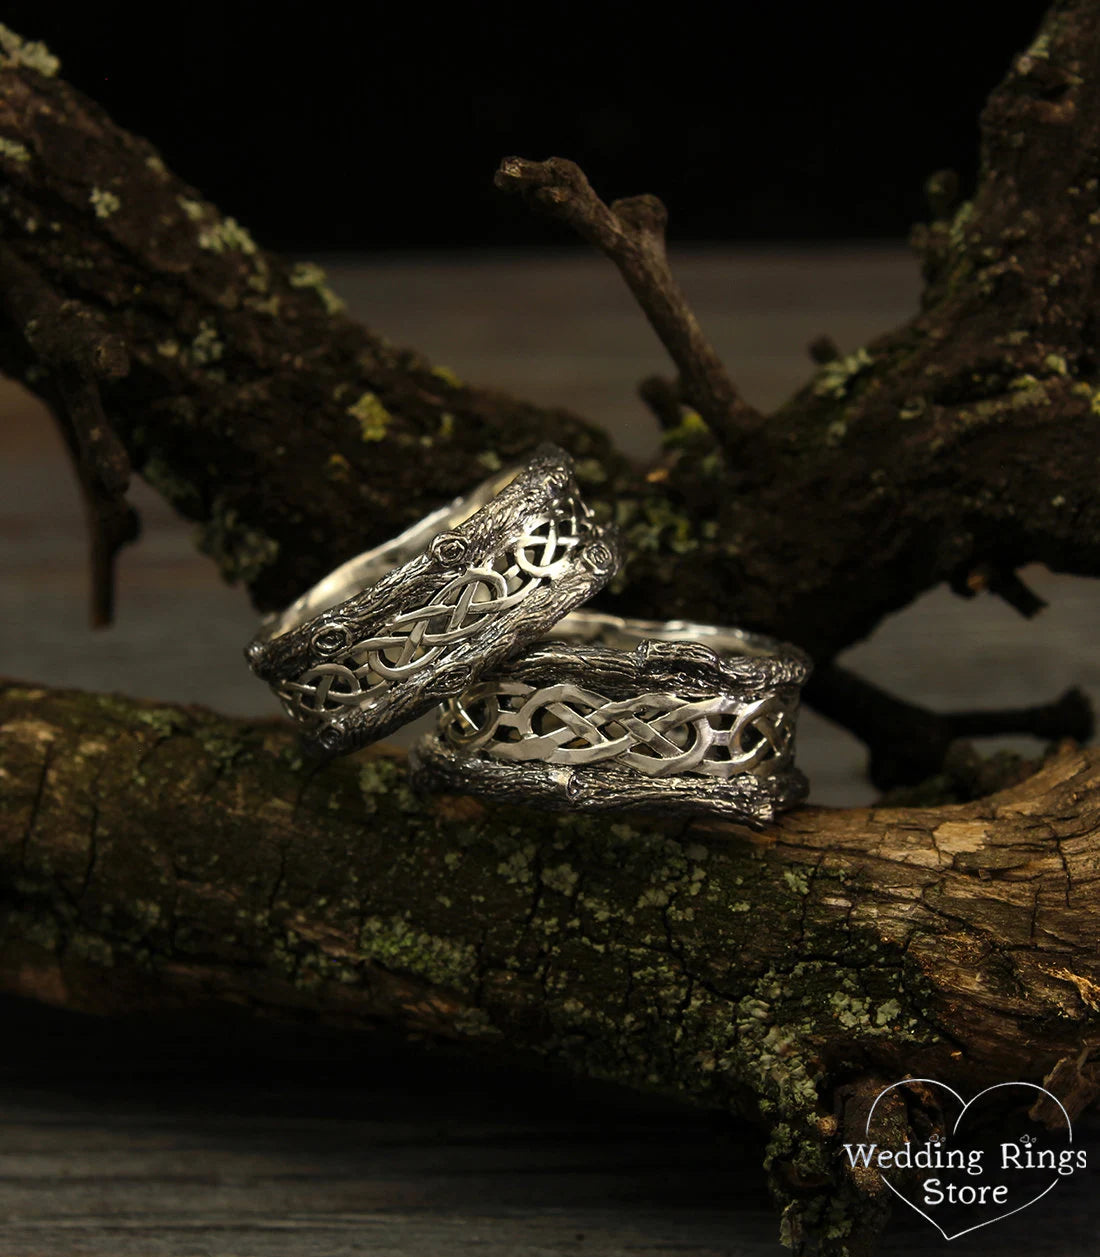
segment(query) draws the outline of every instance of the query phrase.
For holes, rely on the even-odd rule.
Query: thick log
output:
[[[1066,749],[1022,785],[967,805],[932,809],[834,811],[804,808],[763,834],[725,823],[662,826],[482,806],[466,798],[416,798],[398,757],[379,752],[324,765],[303,764],[291,733],[277,723],[247,726],[204,711],[9,685],[0,692],[5,768],[0,784],[0,987],[50,1003],[101,1013],[230,1002],[260,1011],[360,1027],[380,1021],[501,1051],[538,1054],[577,1072],[744,1114],[770,1131],[769,1172],[800,1249],[856,1242],[884,1205],[845,1179],[835,1148],[850,1133],[871,1080],[932,1075],[968,1094],[994,1082],[1059,1074],[1059,1095],[1077,1113],[1100,1093],[1100,973],[1094,928],[1100,906],[1100,754]],[[840,1197],[842,1229],[829,1240],[820,1221]]]

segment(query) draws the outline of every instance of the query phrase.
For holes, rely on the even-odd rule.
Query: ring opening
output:
[[[347,561],[335,569],[283,611],[265,621],[257,638],[262,641],[270,641],[311,620],[323,612],[344,602],[380,580],[391,571],[419,557],[437,535],[455,528],[468,520],[493,499],[525,470],[523,465],[514,465],[485,480],[472,491],[435,510],[390,540]]]

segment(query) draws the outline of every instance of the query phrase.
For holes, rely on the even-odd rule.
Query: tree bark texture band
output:
[[[268,618],[245,652],[253,671],[271,685],[289,715],[301,725],[306,750],[325,755],[352,751],[387,734],[462,691],[523,646],[545,635],[560,619],[599,590],[620,566],[619,544],[614,530],[598,523],[580,497],[569,455],[552,445],[542,445],[527,465],[501,473],[385,544],[342,565],[282,613]]]
[[[412,756],[414,782],[427,787],[477,792],[503,801],[538,802],[555,807],[659,810],[683,815],[716,814],[755,825],[806,797],[806,779],[794,766],[794,736],[800,688],[810,673],[809,659],[798,649],[759,635],[705,625],[630,620],[584,611],[574,612],[553,629],[554,638],[530,648],[442,705],[437,731],[420,739]]]

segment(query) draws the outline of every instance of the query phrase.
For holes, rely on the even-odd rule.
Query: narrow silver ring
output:
[[[394,539],[343,564],[280,614],[268,616],[245,652],[252,670],[270,685],[301,730],[306,751],[326,755],[349,752],[378,739],[465,689],[520,648],[546,634],[563,616],[597,592],[618,570],[621,555],[615,530],[598,523],[580,496],[569,455],[553,445],[542,445],[528,464],[501,472],[467,495],[430,514]]]
[[[794,764],[794,735],[800,692],[812,665],[798,648],[755,633],[681,621],[657,622],[626,619],[579,610],[557,623],[548,639],[520,653],[441,706],[437,729],[419,740],[410,757],[414,783],[425,788],[479,794],[498,801],[574,809],[632,809],[684,815],[715,815],[760,826],[806,797],[807,781]]]

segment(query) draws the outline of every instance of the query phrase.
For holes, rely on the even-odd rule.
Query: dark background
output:
[[[1029,45],[1046,5],[1040,0],[898,2],[869,5],[788,3],[662,4],[648,17],[637,4],[296,4],[73,4],[5,4],[0,19],[27,38],[42,39],[61,60],[64,75],[103,104],[118,122],[156,142],[171,167],[276,249],[362,251],[545,245],[570,238],[492,190],[491,175],[503,155],[572,157],[606,198],[651,191],[671,207],[670,238],[691,242],[899,238],[925,214],[922,183],[932,170],[954,167],[968,190],[975,176],[980,105],[1017,53]]]

